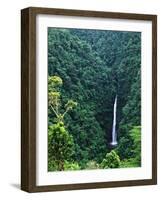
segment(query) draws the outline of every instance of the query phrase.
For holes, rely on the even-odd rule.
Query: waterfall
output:
[[[112,140],[111,145],[113,146],[117,145],[117,139],[116,124],[116,120],[117,106],[117,95],[116,95],[113,109],[113,119],[112,134]]]

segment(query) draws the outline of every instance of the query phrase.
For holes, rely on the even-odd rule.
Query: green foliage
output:
[[[131,147],[133,142],[132,141],[131,137],[128,135],[126,137],[122,137],[119,141],[119,144],[116,150],[116,151],[119,155],[121,159],[128,158],[130,158],[132,156]]]
[[[64,164],[65,160],[70,161],[72,156],[74,152],[73,146],[74,147],[73,137],[68,132],[65,128],[63,122],[61,122],[50,126],[49,125],[48,136],[48,153],[49,159],[50,169],[55,168],[60,171],[64,170]]]
[[[106,161],[106,154],[111,151],[109,144],[111,140],[113,109],[113,104],[116,93],[118,97],[117,114],[117,120],[118,146],[115,150],[121,159],[120,167],[139,165],[139,142],[134,138],[137,134],[135,129],[133,135],[130,131],[133,127],[140,126],[141,106],[141,98],[140,94],[141,90],[140,72],[141,62],[141,34],[138,32],[89,30],[77,29],[48,28],[48,72],[49,76],[48,85],[48,100],[49,104],[48,115],[48,121],[49,127],[65,121],[64,129],[69,131],[69,135],[73,137],[73,152],[70,157],[70,161],[64,159],[64,166],[69,164],[78,163],[80,169],[90,168],[94,168],[101,163],[104,158]],[[50,171],[56,170],[57,165],[53,160],[49,158]],[[69,167],[63,167],[68,170]]]
[[[90,160],[92,161],[87,162],[86,167],[86,169],[99,169],[99,165],[96,161]]]
[[[73,108],[73,107],[77,106],[77,102],[75,102],[72,100],[67,100],[69,101],[65,104],[65,108],[68,110],[72,110]]]
[[[76,162],[71,162],[65,161],[64,166],[64,170],[80,170],[80,167],[78,163]]]
[[[48,88],[49,92],[52,91],[52,92],[56,90],[54,89],[56,89],[61,86],[62,86],[63,82],[61,78],[57,76],[52,76],[48,78]]]
[[[129,168],[140,167],[140,165],[138,165],[138,162],[137,164],[135,158],[130,158],[128,159],[121,160],[120,167],[121,168]]]
[[[60,92],[58,92],[59,88],[57,87],[62,86],[62,82],[63,83],[61,78],[57,76],[52,76],[48,78],[48,82],[49,88],[48,97],[49,109],[51,109],[55,115],[56,117],[56,121],[58,122],[62,122],[64,119],[64,117],[68,111],[73,109],[73,108],[77,106],[77,102],[75,102],[72,100],[68,100],[68,101],[65,105],[65,107],[64,105],[65,110],[62,114],[60,111],[61,104],[60,97]]]
[[[123,160],[121,162],[121,167],[137,167],[141,166],[141,127],[139,126],[134,126],[129,132],[129,137],[128,141],[127,139],[123,138],[124,139],[120,140],[120,144],[117,151],[118,151],[121,155],[123,151],[127,151],[130,156],[128,156],[128,159],[123,159],[127,157],[123,156],[122,155]],[[130,143],[130,145],[126,146],[126,148],[124,144],[127,144],[125,143]],[[123,143],[123,141],[121,140],[127,140]],[[126,152],[125,153],[126,155]]]
[[[132,155],[132,156],[134,159],[135,163],[139,166],[141,165],[141,128],[140,126],[136,126],[130,131],[130,135],[133,141],[133,145],[131,149]]]
[[[49,153],[50,150],[49,149],[51,147],[48,146],[48,171],[55,171],[59,170],[58,167],[58,163],[55,162],[55,159],[54,161],[52,157]]]
[[[65,107],[65,110],[62,114],[60,111],[61,102],[60,97],[60,92],[58,92],[59,88],[63,83],[61,78],[57,76],[52,76],[48,78],[49,91],[48,94],[49,101],[48,99],[49,105],[49,109],[51,109],[55,115],[57,123],[54,123],[54,120],[52,125],[49,125],[48,132],[48,155],[49,171],[54,170],[56,169],[60,171],[65,170],[66,165],[65,161],[71,160],[71,156],[73,155],[74,151],[74,145],[73,136],[68,133],[64,124],[64,117],[67,112],[77,105],[77,103],[72,100],[68,100],[64,107]]]
[[[100,163],[101,168],[107,169],[110,168],[119,168],[120,164],[120,159],[117,153],[113,150],[111,152],[106,154],[106,156],[103,160],[101,164]]]

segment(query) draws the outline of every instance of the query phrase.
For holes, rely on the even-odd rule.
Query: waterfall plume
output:
[[[112,145],[110,146],[116,146],[117,144],[117,137],[116,126],[116,122],[117,108],[117,95],[116,95],[113,108],[113,118],[112,133],[112,140],[110,144]]]

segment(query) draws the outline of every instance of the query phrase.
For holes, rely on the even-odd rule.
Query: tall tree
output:
[[[72,135],[69,134],[65,127],[64,122],[64,118],[67,112],[77,105],[77,103],[72,100],[68,100],[64,107],[65,107],[65,111],[61,114],[60,107],[62,106],[61,104],[59,88],[63,83],[61,78],[57,76],[51,76],[53,77],[49,77],[48,84],[48,94],[49,110],[50,110],[54,113],[55,117],[55,122],[53,119],[53,124],[49,125],[48,134],[48,152],[49,170],[51,170],[55,168],[60,171],[64,170],[64,167],[65,161],[71,160],[71,156],[73,155],[74,151],[74,144]]]

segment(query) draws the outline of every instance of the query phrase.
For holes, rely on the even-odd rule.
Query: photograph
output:
[[[104,188],[149,185],[157,185],[157,15],[134,13],[108,12],[85,10],[79,10],[33,7],[21,10],[21,40],[22,44],[21,59],[21,93],[22,110],[21,125],[21,189],[28,192],[38,192]]]
[[[48,62],[48,157],[48,172],[82,170],[126,168],[138,168],[142,166],[141,159],[141,137],[142,133],[141,124],[141,51],[141,39],[142,37],[141,32],[129,31],[86,29],[76,28],[48,27],[47,34],[48,48],[47,46]]]

